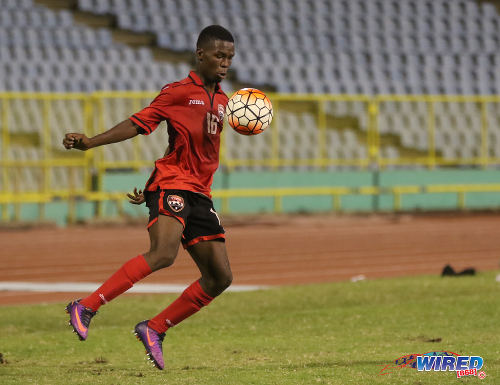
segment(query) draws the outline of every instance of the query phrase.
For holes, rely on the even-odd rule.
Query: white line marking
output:
[[[0,291],[21,291],[44,292],[93,292],[101,285],[98,283],[70,282],[43,283],[33,282],[10,282],[0,281]],[[137,284],[127,291],[127,293],[180,293],[184,291],[188,285],[176,284]],[[267,286],[259,285],[232,285],[226,290],[233,292],[254,291],[268,288]]]

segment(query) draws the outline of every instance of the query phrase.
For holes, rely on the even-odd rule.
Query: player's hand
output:
[[[130,194],[127,194],[128,199],[129,197],[129,202],[136,205],[139,205],[145,202],[145,198],[143,193],[142,190],[137,191],[137,188],[134,188],[134,195]]]
[[[84,151],[88,150],[90,147],[90,141],[88,137],[83,134],[73,133],[68,133],[63,140],[63,144],[66,149],[72,149],[72,148]]]

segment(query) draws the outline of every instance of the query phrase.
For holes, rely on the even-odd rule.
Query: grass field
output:
[[[472,277],[443,278],[431,276],[286,287],[263,291],[225,294],[195,316],[168,332],[164,346],[166,367],[163,372],[153,368],[144,360],[144,349],[131,332],[134,324],[157,313],[175,296],[128,296],[120,298],[103,308],[93,320],[88,341],[79,342],[68,326],[63,304],[0,307],[0,348],[4,361],[0,366],[0,384],[40,384],[55,385],[78,384],[172,384],[446,384],[467,383],[500,384],[500,285],[494,278],[496,273],[488,272]],[[486,379],[471,377],[457,379],[453,372],[420,372],[406,367],[385,375],[379,374],[383,367],[403,355],[440,350],[452,351],[464,355],[483,356]]]

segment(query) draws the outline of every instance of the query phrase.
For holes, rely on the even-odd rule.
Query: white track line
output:
[[[93,292],[101,285],[97,283],[69,282],[53,283],[16,282],[0,282],[0,291],[19,291],[42,292]],[[186,289],[187,285],[177,284],[137,284],[127,291],[127,293],[180,293]],[[260,290],[268,288],[265,286],[259,285],[232,285],[226,291],[239,292]]]

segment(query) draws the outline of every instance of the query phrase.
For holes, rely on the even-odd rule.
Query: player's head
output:
[[[197,42],[196,51],[197,65],[201,75],[206,79],[210,81],[218,82],[225,78],[228,70],[231,64],[232,57],[234,56],[234,39],[231,33],[223,27],[218,25],[212,25],[203,29],[200,33]]]

